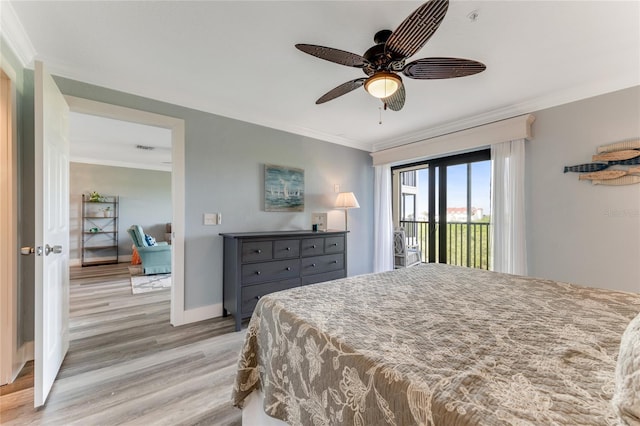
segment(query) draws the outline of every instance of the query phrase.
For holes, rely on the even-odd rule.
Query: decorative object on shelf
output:
[[[312,213],[311,217],[311,221],[312,225],[317,225],[317,231],[326,231],[327,229],[327,213]]]
[[[112,213],[112,211],[111,206],[107,206],[105,207],[100,209],[102,212],[104,217],[111,217]]]
[[[95,191],[91,191],[93,192],[90,192],[88,201],[91,202],[103,202],[105,201],[105,197]]]
[[[264,186],[265,188],[264,196],[265,204],[265,211],[270,212],[300,212],[304,211],[304,170],[296,168],[271,165],[265,164]]]
[[[619,186],[640,183],[640,167],[631,167],[640,164],[640,139],[618,142],[601,146],[597,148],[597,154],[591,158],[594,162],[564,167],[564,173],[571,172],[576,172],[581,173],[578,180],[591,180],[592,184],[597,185]]]
[[[335,203],[335,209],[344,209],[345,215],[345,231],[349,230],[348,229],[347,214],[348,216],[347,210],[355,208],[360,208],[359,204],[353,192],[343,192],[339,193]]]

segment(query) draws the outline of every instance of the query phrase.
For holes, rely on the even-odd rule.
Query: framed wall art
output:
[[[265,164],[264,191],[265,207],[265,211],[270,212],[304,212],[304,171],[303,169]]]

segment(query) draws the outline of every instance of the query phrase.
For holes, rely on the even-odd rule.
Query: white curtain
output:
[[[526,275],[527,271],[526,256],[525,225],[524,191],[525,148],[524,139],[512,141],[491,145],[492,174],[491,208],[492,226],[491,236],[493,260],[491,269],[498,272]]]
[[[389,165],[379,165],[375,166],[374,197],[374,272],[379,272],[388,271],[393,269],[393,233],[391,192],[392,194],[391,169]]]

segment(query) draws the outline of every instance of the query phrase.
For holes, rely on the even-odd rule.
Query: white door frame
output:
[[[0,68],[2,75],[2,104],[1,108],[3,117],[2,136],[0,150],[0,171],[2,186],[0,190],[0,328],[0,386],[14,381],[25,361],[19,352],[18,343],[18,321],[17,317],[18,311],[17,301],[18,295],[18,206],[17,175],[18,171],[17,152],[17,114],[16,91],[15,85],[16,73],[2,57]]]
[[[184,247],[185,223],[185,123],[182,119],[100,102],[71,96],[64,96],[72,112],[94,115],[113,119],[166,128],[171,130],[172,150],[172,170],[171,174],[172,202],[172,275],[170,321],[173,326],[185,324],[184,293]]]

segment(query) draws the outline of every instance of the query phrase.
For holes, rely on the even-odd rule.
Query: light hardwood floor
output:
[[[241,425],[241,412],[230,404],[231,391],[238,354],[244,337],[244,332],[235,333],[232,318],[220,318],[173,328],[169,323],[169,290],[132,295],[127,264],[71,268],[70,297],[70,348],[45,406],[37,411],[33,407],[33,363],[27,364],[14,384],[0,387],[0,425],[120,425]]]

